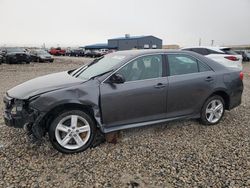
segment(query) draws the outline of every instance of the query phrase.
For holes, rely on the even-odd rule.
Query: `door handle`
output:
[[[208,82],[215,80],[210,76],[209,76],[204,80]]]
[[[159,83],[153,87],[158,88],[162,88],[166,87],[166,85],[162,83]]]

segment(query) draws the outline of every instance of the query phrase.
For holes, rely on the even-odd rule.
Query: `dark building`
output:
[[[108,47],[111,48],[119,50],[123,50],[140,49],[162,49],[162,40],[156,37],[149,35],[151,36],[135,36],[125,35],[125,37],[109,39],[108,42]]]

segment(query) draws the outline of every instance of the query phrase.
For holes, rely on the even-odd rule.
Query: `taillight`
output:
[[[223,57],[225,58],[232,61],[238,61],[240,59],[234,56],[225,56],[227,57]]]
[[[240,72],[240,78],[242,81],[244,76],[243,72]]]

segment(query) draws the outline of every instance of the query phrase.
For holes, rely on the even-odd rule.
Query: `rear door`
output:
[[[149,55],[138,58],[128,63],[116,72],[120,74],[126,79],[125,83],[119,84],[113,84],[105,82],[100,85],[101,101],[102,115],[103,123],[105,127],[109,127],[127,124],[131,124],[160,119],[166,117],[167,97],[168,79],[167,77],[163,77],[164,73],[163,69],[164,65],[163,61],[163,57],[160,53],[156,55]]]
[[[191,56],[184,54],[168,54],[167,57],[168,62],[169,78],[169,85],[167,103],[168,118],[180,116],[184,116],[199,113],[202,105],[212,88],[215,82],[215,78],[214,73],[210,67]]]

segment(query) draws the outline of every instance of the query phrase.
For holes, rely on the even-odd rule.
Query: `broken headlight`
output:
[[[23,110],[24,104],[24,102],[20,100],[15,100],[11,110],[11,114],[15,115]]]

